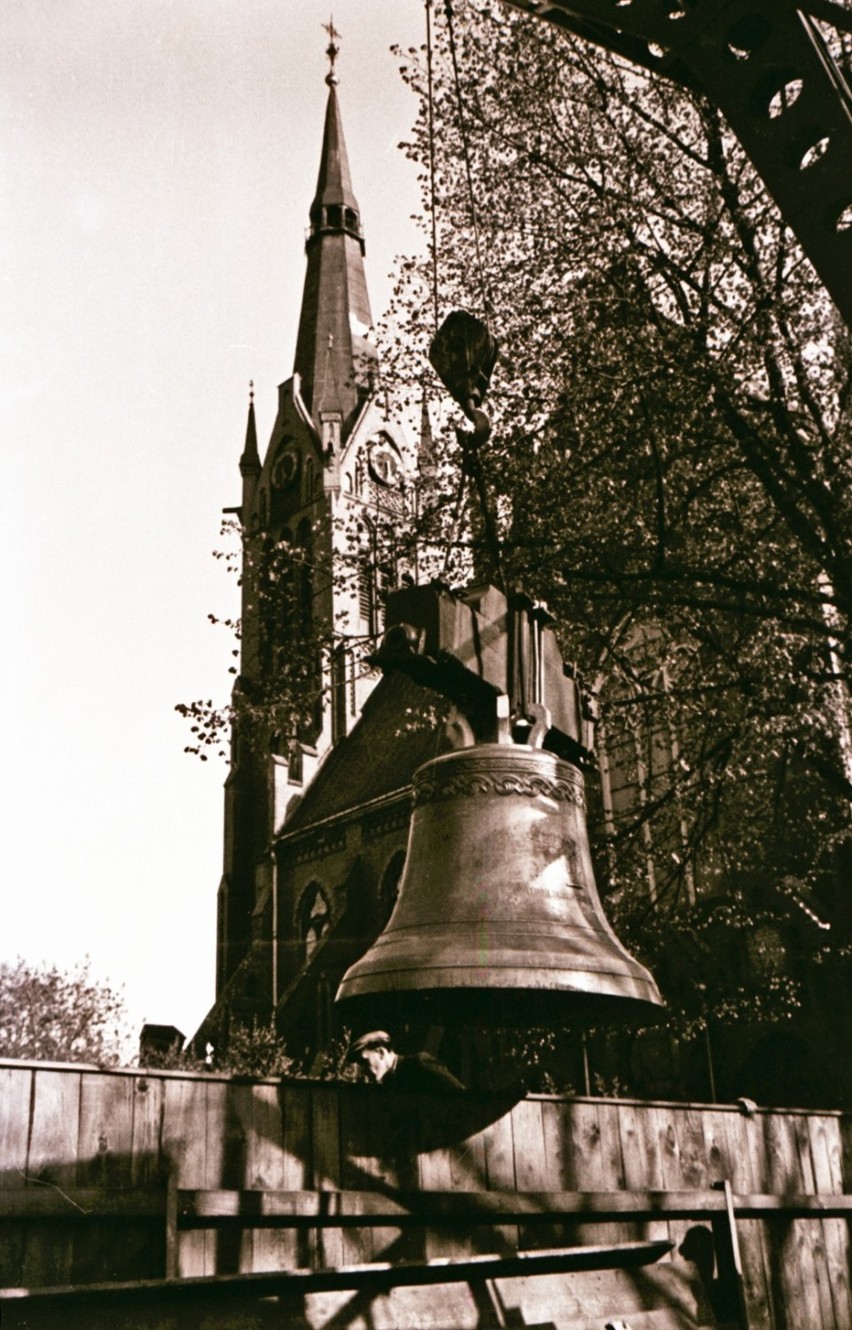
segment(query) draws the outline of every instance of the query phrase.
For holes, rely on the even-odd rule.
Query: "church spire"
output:
[[[364,245],[359,206],[353,190],[336,89],[339,81],[334,68],[338,50],[333,22],[326,25],[330,40],[327,50],[331,67],[325,81],[329,87],[321,159],[315,195],[309,214],[310,224],[306,244],[307,266],[298,333],[294,370],[300,376],[302,399],[319,427],[322,415],[330,411],[341,417],[343,439],[370,390],[377,353],[368,336],[372,322],[363,263]]]
[[[248,475],[258,476],[261,470],[261,466],[257,443],[257,437],[254,402],[254,381],[252,379],[249,385],[249,406],[244,449],[239,464],[240,470],[244,477]]]

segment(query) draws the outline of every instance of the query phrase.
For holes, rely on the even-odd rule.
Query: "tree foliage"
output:
[[[420,168],[427,212],[434,182],[439,309],[434,310],[432,258],[402,264],[386,353],[403,396],[416,397],[436,320],[458,305],[486,316],[502,349],[488,405],[494,429],[483,459],[508,582],[547,602],[559,622],[564,649],[600,693],[601,750],[615,755],[625,788],[608,792],[600,873],[624,928],[651,947],[663,906],[682,929],[698,896],[739,901],[746,919],[753,891],[793,883],[773,896],[774,917],[793,924],[804,909],[824,918],[842,944],[852,922],[838,889],[850,851],[849,621],[852,604],[852,472],[849,335],[720,114],[710,103],[530,18],[474,0],[455,18],[456,82],[448,27],[436,31],[431,137],[424,52],[400,53],[403,74],[423,105],[408,151]],[[457,501],[458,451],[452,428],[440,438],[447,484],[435,496],[427,536],[446,550],[458,577],[490,561],[479,528]]]
[[[314,728],[328,685],[323,676],[323,667],[337,639],[329,623],[314,613],[315,602],[322,595],[322,584],[337,574],[327,556],[299,547],[290,536],[273,537],[251,528],[246,514],[246,525],[230,520],[222,524],[223,547],[212,554],[238,582],[242,595],[241,616],[236,619],[207,614],[210,624],[223,627],[234,637],[232,676],[237,676],[229,704],[222,705],[211,698],[176,704],[176,709],[190,724],[191,740],[183,750],[206,761],[210,755],[226,757],[231,734],[238,733],[244,747],[259,754],[268,752],[271,737],[281,753]]]
[[[112,1066],[129,1059],[132,1038],[123,997],[106,983],[92,978],[88,959],[70,971],[33,965],[19,958],[15,963],[0,963],[0,1056],[13,1058],[94,1063],[100,1066]]]

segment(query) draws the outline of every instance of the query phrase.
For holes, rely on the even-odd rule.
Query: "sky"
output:
[[[0,962],[17,958],[67,968],[90,956],[92,976],[123,989],[131,1024],[166,1023],[192,1034],[214,999],[216,892],[221,872],[224,761],[187,756],[188,728],[174,704],[200,698],[226,701],[234,640],[206,616],[236,614],[235,586],[216,558],[222,509],[240,502],[238,463],[252,378],[262,448],[275,421],[276,385],[291,374],[304,267],[304,235],[319,162],[326,93],[328,0],[4,0],[0,8],[0,274],[0,412],[4,482],[1,695],[5,705]],[[419,207],[414,169],[399,149],[417,113],[389,47],[421,45],[425,28],[423,0],[333,0],[334,23],[341,35],[338,96],[367,245],[367,273],[374,318],[387,306],[394,256],[421,245],[410,215]]]

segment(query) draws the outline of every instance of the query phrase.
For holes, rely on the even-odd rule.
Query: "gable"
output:
[[[416,684],[403,674],[395,672],[384,676],[369,697],[358,720],[349,734],[331,750],[282,831],[285,835],[346,811],[353,810],[381,797],[410,787],[413,772],[423,763],[451,749],[440,719],[429,722],[424,718],[431,707],[439,718],[446,713],[446,700]]]

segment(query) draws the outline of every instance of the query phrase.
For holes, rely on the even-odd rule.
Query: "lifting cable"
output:
[[[431,241],[432,257],[431,269],[434,322],[434,330],[436,334],[439,326],[438,263],[437,207],[434,116],[433,50],[431,16],[432,0],[425,0],[426,20],[427,92],[429,162],[430,184]]]
[[[484,268],[466,119],[454,27],[452,0],[445,0],[444,7],[466,181],[481,299],[486,324],[493,309]],[[454,548],[457,544],[463,514],[467,477],[473,481],[481,510],[486,536],[499,581],[503,581],[500,543],[486,493],[480,458],[472,451],[463,464],[453,505],[450,538],[447,544],[441,579],[445,580]],[[431,266],[432,292],[436,335],[438,330],[439,320],[437,201],[434,110],[433,47],[431,13],[433,0],[425,0],[426,21],[427,95],[427,118],[429,158],[432,262]]]
[[[434,325],[434,333],[438,331],[440,320],[438,265],[437,197],[434,110],[433,43],[431,13],[433,0],[425,0],[426,22],[427,98],[427,114],[429,161],[431,228],[431,272]],[[445,581],[449,573],[449,567],[461,525],[466,485],[466,476],[462,470],[453,503],[450,533],[439,580]]]
[[[478,217],[475,199],[463,94],[461,85],[454,29],[452,0],[445,0],[445,10],[448,38],[458,110],[458,118],[466,176],[478,274],[483,308],[486,324],[493,309],[484,272],[481,251]]]

